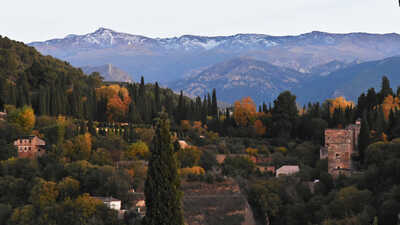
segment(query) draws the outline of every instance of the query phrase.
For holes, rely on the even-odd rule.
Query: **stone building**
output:
[[[320,153],[320,158],[323,159],[328,158],[328,171],[331,175],[336,176],[340,174],[349,175],[354,169],[354,165],[352,159],[353,156],[358,154],[358,138],[360,130],[361,124],[360,120],[357,120],[356,123],[348,126],[344,129],[329,129],[325,130],[325,146],[321,148]]]
[[[16,146],[18,153],[18,157],[21,158],[36,158],[39,156],[43,155],[45,152],[44,146],[46,145],[45,141],[41,139],[36,136],[30,135],[32,136],[27,136],[21,137],[18,139],[14,141],[14,146]]]

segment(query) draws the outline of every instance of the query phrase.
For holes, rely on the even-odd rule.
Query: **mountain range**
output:
[[[400,56],[396,57],[391,57],[380,60],[366,62],[349,66],[335,71],[326,76],[316,76],[306,80],[296,87],[291,90],[297,97],[298,102],[303,104],[310,101],[323,101],[328,98],[344,96],[348,99],[355,101],[360,94],[372,87],[380,91],[382,76],[386,76],[390,79],[391,86],[395,92],[400,85]]]
[[[263,101],[269,102],[274,100],[282,91],[296,87],[309,76],[292,69],[275,66],[267,62],[263,61],[246,58],[237,58],[217,64],[205,70],[198,74],[184,79],[177,82],[172,82],[167,85],[173,89],[178,90],[183,90],[188,95],[192,97],[205,95],[210,87],[215,88],[218,92],[219,99],[228,102],[232,102],[238,99],[238,97],[251,96],[255,102],[259,103]]]
[[[164,38],[151,38],[143,36],[117,32],[106,28],[101,28],[92,33],[81,35],[69,35],[64,38],[32,43],[28,44],[41,52],[65,60],[78,67],[111,64],[138,78],[143,75],[146,81],[157,81],[177,91],[182,90],[188,95],[201,95],[216,87],[221,100],[229,102],[245,96],[252,96],[258,104],[262,101],[271,101],[281,90],[296,90],[296,93],[302,93],[302,88],[314,89],[310,82],[320,82],[325,79],[332,79],[328,85],[335,90],[341,90],[337,85],[334,77],[341,71],[369,61],[376,61],[395,56],[400,55],[400,35],[394,33],[386,34],[353,33],[345,34],[335,34],[316,31],[295,36],[274,36],[263,34],[238,34],[230,36],[217,36],[213,37],[186,35],[180,37]],[[315,96],[310,100],[317,100],[319,96]]]

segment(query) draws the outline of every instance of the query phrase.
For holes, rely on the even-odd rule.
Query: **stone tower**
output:
[[[328,171],[331,175],[336,176],[343,174],[347,175],[351,173],[354,169],[352,159],[352,155],[358,154],[358,138],[360,130],[361,124],[360,120],[357,120],[356,123],[348,126],[344,129],[329,129],[325,130],[325,145],[320,151],[320,159],[328,158]]]

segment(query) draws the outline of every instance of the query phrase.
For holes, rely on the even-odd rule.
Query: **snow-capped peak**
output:
[[[82,35],[69,35],[63,39],[55,39],[44,42],[35,42],[30,44],[34,46],[47,45],[54,45],[77,48],[108,48],[116,46],[131,48],[141,47],[141,49],[153,49],[187,51],[197,51],[217,49],[229,49],[239,51],[253,49],[267,49],[272,47],[291,43],[296,44],[305,44],[332,45],[348,37],[369,35],[360,33],[342,34],[334,34],[316,31],[295,36],[273,36],[262,34],[239,34],[228,36],[207,36],[185,35],[179,37],[165,38],[150,38],[143,36],[117,32],[107,28],[101,27],[91,33]]]

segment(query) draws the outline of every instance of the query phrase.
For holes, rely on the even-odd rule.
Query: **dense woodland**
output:
[[[370,89],[360,95],[356,104],[341,97],[302,106],[296,105],[296,97],[287,91],[280,94],[273,103],[266,103],[257,107],[249,97],[236,101],[233,106],[225,109],[218,108],[216,90],[207,96],[191,99],[154,84],[145,84],[143,77],[139,83],[104,83],[98,73],[87,75],[66,63],[48,56],[42,56],[35,49],[0,36],[0,109],[6,111],[7,115],[0,123],[0,224],[157,224],[157,203],[163,199],[151,194],[155,184],[163,179],[157,174],[160,157],[172,164],[160,171],[168,171],[176,199],[167,199],[177,205],[176,210],[164,212],[174,217],[174,224],[182,224],[179,203],[181,196],[179,189],[179,180],[217,183],[228,178],[234,178],[246,195],[259,224],[293,225],[297,224],[354,225],[376,224],[389,225],[397,224],[400,204],[400,89],[394,91],[386,77],[382,78],[381,90]],[[342,128],[360,118],[363,122],[359,139],[359,154],[352,156],[360,171],[349,177],[341,176],[335,179],[327,173],[327,160],[319,160],[319,147],[325,143],[323,133],[326,128]],[[128,190],[132,189],[145,193],[151,204],[144,220],[135,212],[126,213],[123,219],[117,217],[117,213],[89,196],[112,196],[122,200],[124,209],[131,209],[131,196]],[[18,152],[11,143],[21,135],[37,135],[46,141],[47,154],[34,160],[16,158]],[[265,166],[300,165],[301,172],[295,176],[275,178],[272,174],[260,171],[251,157],[270,159],[260,164]],[[216,154],[229,154],[222,165],[216,162]],[[181,149],[176,141],[180,139],[190,144],[189,148]]]

